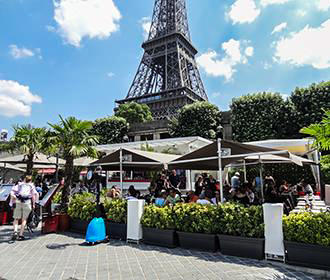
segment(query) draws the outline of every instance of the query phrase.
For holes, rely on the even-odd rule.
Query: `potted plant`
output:
[[[211,205],[189,204],[180,204],[175,205],[173,209],[174,213],[175,224],[178,236],[179,244],[182,247],[188,249],[195,249],[207,251],[216,251],[218,248],[218,243],[216,233],[216,221],[218,212],[216,206]]]
[[[314,268],[330,270],[330,213],[314,213],[304,212],[306,213],[292,214],[283,218],[283,225],[286,254],[286,260],[289,264],[305,266]]]
[[[154,245],[171,248],[175,248],[177,245],[177,240],[175,232],[175,223],[174,218],[173,211],[172,207],[167,206],[162,208],[154,205],[149,205],[144,208],[144,212],[141,221],[143,233],[143,243]]]
[[[228,255],[257,259],[264,259],[264,231],[263,210],[261,206],[256,206],[246,207],[242,205],[233,203],[227,203],[217,207],[218,215],[218,219],[216,223],[218,226],[218,232],[219,244],[221,253]]]
[[[96,213],[96,208],[95,195],[88,193],[83,193],[81,194],[77,194],[72,197],[70,201],[68,209],[68,213],[71,219],[71,226],[70,230],[74,232],[81,233],[86,233],[87,228],[89,223],[93,217]]]
[[[110,238],[125,240],[126,240],[127,236],[127,202],[125,199],[121,199],[117,198],[119,199],[106,200],[104,204],[107,215],[107,221],[106,225],[107,229],[107,233]]]

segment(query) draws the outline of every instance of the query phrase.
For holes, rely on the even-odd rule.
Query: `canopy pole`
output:
[[[263,177],[262,162],[261,157],[259,154],[259,158],[260,170],[259,168],[260,173],[259,176],[260,176],[261,192],[262,204],[264,201],[264,186]]]
[[[56,165],[55,180],[57,184],[59,181],[59,175],[58,177],[59,173],[59,155],[57,152],[56,157]]]
[[[6,168],[6,162],[4,162],[4,167],[3,180],[3,184],[7,183],[6,182],[5,180],[7,171]]]
[[[220,193],[221,203],[224,203],[224,199],[223,186],[223,182],[222,165],[222,161],[221,159],[222,155],[221,140],[219,137],[217,141],[218,145],[218,164],[219,172],[220,188]]]
[[[247,182],[247,173],[246,166],[246,162],[247,161],[243,160],[244,175],[244,182]]]
[[[123,195],[123,163],[122,165],[123,161],[123,157],[122,148],[120,148],[120,185],[121,195]]]

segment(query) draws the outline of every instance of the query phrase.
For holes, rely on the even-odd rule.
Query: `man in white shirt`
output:
[[[35,208],[35,203],[38,197],[38,194],[32,182],[32,176],[26,176],[25,180],[12,188],[11,195],[11,200],[10,205],[14,207],[14,211],[13,215],[14,219],[14,233],[12,237],[13,241],[17,239],[20,240],[24,240],[24,231],[26,224],[28,218],[31,212],[31,210]],[[21,218],[21,228],[18,236],[18,223]]]

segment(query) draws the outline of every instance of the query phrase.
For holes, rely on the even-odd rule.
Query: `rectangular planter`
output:
[[[264,249],[264,239],[258,238],[251,238],[235,236],[223,235],[218,235],[220,250],[221,254],[241,257],[250,258],[259,260],[264,259],[265,254]]]
[[[126,242],[127,236],[127,224],[122,224],[114,223],[107,221],[106,224],[106,232],[110,239],[116,239],[125,240]]]
[[[286,256],[286,260],[288,264],[303,266],[320,269],[329,270],[330,272],[330,247],[326,247],[322,246],[295,242],[285,241]]]
[[[174,248],[177,247],[177,239],[176,235],[175,230],[165,230],[153,228],[143,227],[143,242],[147,244],[153,245],[170,248]]]
[[[180,247],[187,249],[195,249],[205,251],[210,251],[214,252],[218,250],[218,240],[216,235],[214,234],[192,233],[181,232],[177,232],[179,244]]]
[[[58,229],[58,216],[56,215],[54,216],[43,217],[42,226],[42,233],[44,234],[53,233],[57,233]]]
[[[90,221],[84,221],[76,219],[71,219],[71,224],[70,231],[73,232],[82,234],[86,234],[88,225]]]

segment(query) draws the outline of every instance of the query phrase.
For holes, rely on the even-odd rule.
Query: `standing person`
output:
[[[204,184],[203,183],[203,178],[202,176],[198,176],[197,181],[195,183],[195,192],[198,197],[201,193],[202,193]]]
[[[179,174],[178,176],[176,170],[172,170],[172,172],[170,176],[169,177],[170,184],[172,188],[177,189],[180,187],[180,182],[181,184],[180,178]]]
[[[237,171],[231,179],[231,185],[232,189],[236,192],[240,186],[240,173],[238,172]]]
[[[32,182],[32,176],[26,176],[24,182],[18,184],[13,187],[11,193],[11,202],[10,204],[14,207],[14,211],[13,215],[14,219],[14,232],[12,238],[13,241],[17,240],[24,240],[24,231],[26,224],[28,218],[31,210],[35,208],[35,203],[38,195],[36,190]],[[21,218],[21,228],[18,236],[18,223]]]

